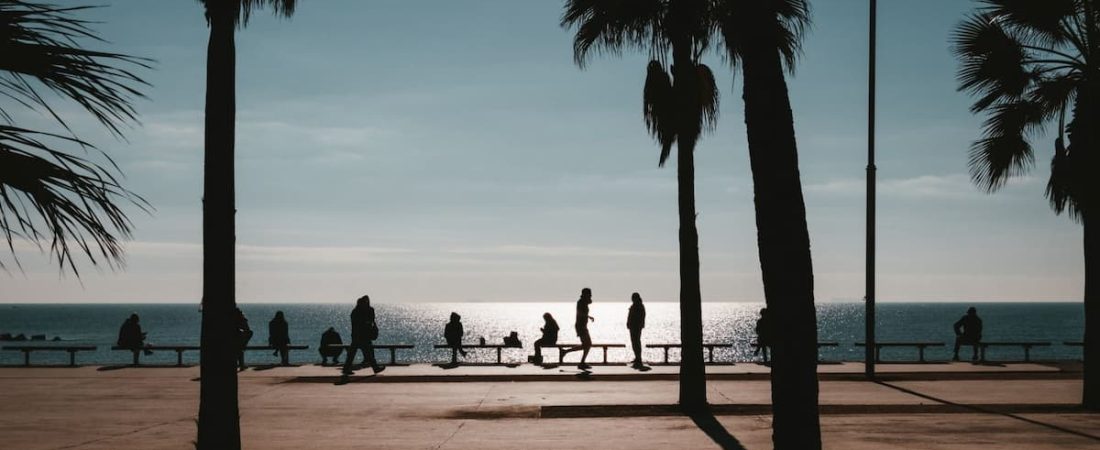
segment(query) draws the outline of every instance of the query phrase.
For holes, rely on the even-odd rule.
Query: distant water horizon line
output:
[[[71,301],[62,300],[28,301],[14,301],[0,300],[0,305],[7,306],[34,305],[169,305],[199,305],[200,301],[157,300]],[[884,304],[1002,304],[1015,303],[1026,304],[1031,303],[1054,304],[1083,304],[1083,299],[1069,300],[990,299],[955,299],[933,300],[879,300],[875,303]],[[393,301],[372,299],[372,304],[379,305],[449,304],[491,304],[514,303],[518,304],[571,302],[571,299],[535,300],[431,300]],[[355,298],[344,301],[274,300],[256,301],[247,300],[235,302],[238,304],[257,305],[339,305],[354,304]],[[763,304],[765,300],[703,300],[703,303],[716,304]],[[863,300],[836,299],[834,300],[817,300],[815,304],[863,304]],[[600,303],[629,303],[629,300],[595,300]],[[678,303],[678,300],[647,300],[646,303]]]

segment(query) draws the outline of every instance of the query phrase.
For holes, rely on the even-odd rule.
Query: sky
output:
[[[366,292],[378,302],[471,301],[570,301],[587,285],[597,300],[626,301],[634,291],[651,301],[675,301],[679,291],[675,166],[657,167],[659,149],[645,131],[640,108],[647,54],[598,55],[582,70],[573,63],[570,31],[560,27],[561,1],[303,0],[289,21],[260,13],[237,36],[237,113],[238,300],[242,302],[350,302]],[[1036,142],[1037,163],[1031,173],[992,195],[972,185],[967,174],[967,149],[980,132],[981,119],[968,113],[969,97],[957,91],[949,35],[975,3],[960,0],[884,1],[879,3],[878,134],[878,297],[880,301],[1080,301],[1083,287],[1082,229],[1068,218],[1054,215],[1043,195],[1054,138]],[[201,6],[195,1],[101,0],[105,7],[85,14],[108,42],[94,47],[156,59],[155,68],[141,73],[151,84],[136,105],[141,117],[121,141],[105,134],[71,105],[57,104],[77,131],[111,154],[125,174],[125,184],[156,208],[150,215],[129,207],[136,228],[123,269],[94,268],[84,261],[80,278],[60,272],[47,256],[22,243],[17,251],[23,267],[1,275],[0,302],[199,302],[201,290],[202,128],[207,30]],[[864,296],[864,190],[866,161],[867,1],[816,0],[802,58],[789,82],[812,247],[817,301],[857,301]],[[704,58],[717,75],[722,92],[719,127],[696,148],[697,184],[703,301],[763,301],[740,85],[721,56]],[[21,113],[20,124],[50,126],[46,117]]]

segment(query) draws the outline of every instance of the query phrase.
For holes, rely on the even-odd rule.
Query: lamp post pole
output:
[[[876,173],[875,156],[875,119],[876,77],[876,50],[877,0],[870,0],[869,35],[869,67],[868,90],[868,163],[866,169],[867,175],[866,224],[866,249],[865,344],[865,374],[868,379],[875,379],[875,242]]]

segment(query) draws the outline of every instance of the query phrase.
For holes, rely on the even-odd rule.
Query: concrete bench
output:
[[[839,343],[832,341],[820,341],[816,344],[819,351],[822,347],[839,347]],[[751,346],[755,348],[761,347],[758,342],[752,342]],[[764,363],[768,362],[767,354],[765,354]],[[819,355],[818,361],[822,361]]]
[[[46,345],[11,345],[2,347],[3,350],[18,351],[22,351],[24,356],[24,366],[30,366],[30,354],[35,351],[65,351],[69,353],[70,360],[69,367],[75,367],[75,356],[78,351],[93,351],[97,349],[97,346],[79,345],[70,346]]]
[[[881,361],[880,353],[882,348],[887,347],[914,347],[918,349],[919,357],[919,362],[923,363],[926,362],[925,357],[925,349],[928,347],[943,347],[946,345],[942,342],[915,341],[917,342],[876,342],[874,351],[876,363]],[[854,344],[859,347],[864,347],[867,345],[861,341]]]
[[[389,350],[390,357],[388,365],[397,365],[396,360],[396,351],[400,349],[412,349],[416,347],[411,344],[373,344],[373,348],[376,350],[383,349]],[[330,344],[325,346],[325,348],[340,348],[346,351],[350,348],[350,344]]]
[[[199,351],[202,347],[195,345],[154,345],[136,349],[128,347],[112,346],[112,350],[121,351],[130,351],[133,355],[133,365],[140,365],[140,356],[144,350],[157,351],[175,351],[177,355],[177,366],[183,367],[182,355],[186,351]]]
[[[516,346],[500,344],[463,344],[459,347],[463,349],[496,349],[496,364],[502,364],[502,350],[506,348],[517,348],[522,349],[522,346]],[[439,349],[452,349],[452,355],[451,364],[458,364],[457,355],[458,357],[458,347],[454,347],[446,344],[438,344],[433,347]]]
[[[1066,346],[1083,347],[1084,345],[1083,341],[1066,341],[1062,343]]]
[[[663,348],[663,364],[669,364],[669,352],[670,348],[682,348],[682,344],[665,343],[661,344],[647,344],[646,347],[651,348]],[[707,363],[714,363],[714,348],[732,348],[734,344],[727,343],[723,344],[717,343],[703,343],[702,347],[706,348],[708,353]]]
[[[986,362],[986,348],[992,346],[1001,346],[1022,347],[1024,350],[1024,362],[1030,362],[1030,351],[1032,347],[1048,347],[1052,344],[1049,342],[988,342],[984,341],[978,343],[980,351],[980,362]]]
[[[564,353],[562,349],[580,348],[581,344],[554,344],[552,345],[544,345],[539,347],[544,348],[558,348],[559,364],[564,364]],[[590,346],[594,348],[598,347],[603,349],[603,355],[602,364],[608,364],[607,354],[608,348],[625,348],[626,344],[595,344],[595,343]]]

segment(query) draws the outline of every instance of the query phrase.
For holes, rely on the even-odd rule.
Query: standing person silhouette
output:
[[[583,288],[576,307],[576,313],[575,330],[581,342],[581,346],[561,350],[563,355],[576,350],[583,350],[581,361],[577,367],[582,370],[587,370],[592,367],[585,362],[592,346],[592,342],[588,328],[589,321],[594,322],[594,318],[589,315],[589,306],[592,302],[592,296],[590,288]]]
[[[273,355],[279,355],[281,360],[281,365],[285,366],[289,365],[289,345],[291,342],[289,336],[288,324],[282,311],[277,311],[273,319],[269,323],[269,332],[268,343],[274,350]]]
[[[369,296],[365,295],[358,299],[355,307],[350,315],[351,323],[351,343],[348,348],[345,362],[342,372],[345,376],[353,374],[352,368],[357,350],[362,351],[364,358],[364,365],[369,365],[375,374],[381,372],[386,368],[378,364],[375,358],[373,346],[373,340],[377,339],[379,331],[375,319],[375,311],[370,305]]]
[[[632,303],[629,308],[627,322],[627,327],[630,333],[631,344],[634,354],[634,359],[631,366],[636,369],[640,369],[644,367],[642,356],[641,334],[645,324],[646,311],[639,293],[632,293]]]
[[[464,329],[462,324],[460,315],[453,311],[450,315],[450,321],[445,325],[444,332],[445,343],[452,348],[452,364],[457,364],[457,357],[460,353],[464,358],[467,353],[462,347],[462,339],[464,335]]]
[[[236,308],[236,312],[237,316],[236,321],[236,329],[238,337],[238,365],[240,371],[244,371],[246,368],[244,353],[249,342],[253,336],[253,332],[250,328],[247,319],[240,308]]]
[[[769,312],[767,308],[762,308],[759,313],[760,314],[755,326],[755,330],[757,335],[756,349],[753,356],[763,353],[763,363],[769,362],[769,357],[768,352],[771,345],[771,328]]]
[[[979,347],[982,335],[982,321],[976,313],[976,308],[970,307],[965,315],[956,322],[953,326],[956,337],[954,348],[953,361],[959,361],[959,350],[962,345],[971,345],[973,348],[973,354],[972,359],[976,361],[979,357]]]

